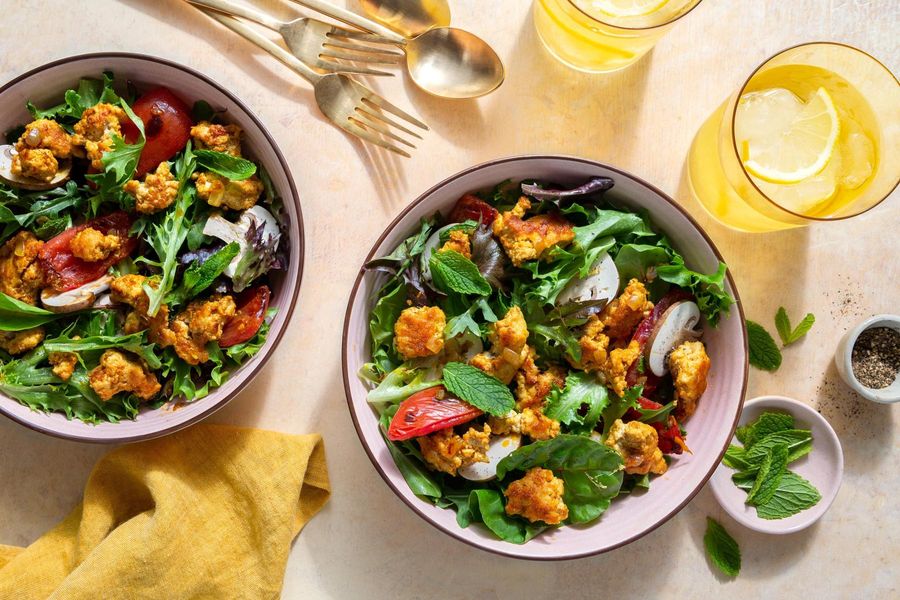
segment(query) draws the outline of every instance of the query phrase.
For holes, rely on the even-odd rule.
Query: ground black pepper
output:
[[[851,364],[854,375],[859,382],[864,386],[871,389],[882,389],[892,384],[895,380],[900,369],[900,332],[889,327],[877,327],[866,330],[859,335],[854,345],[851,355]]]

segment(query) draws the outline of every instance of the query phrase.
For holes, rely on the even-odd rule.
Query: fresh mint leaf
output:
[[[747,461],[752,465],[759,465],[774,446],[780,444],[786,444],[789,452],[788,462],[792,462],[809,453],[812,447],[812,436],[810,430],[791,429],[775,432],[767,435],[755,443],[746,453]]]
[[[821,494],[811,483],[802,477],[790,471],[786,471],[780,480],[778,486],[770,500],[764,504],[756,507],[757,514],[761,519],[774,520],[790,517],[817,504],[821,499]],[[754,481],[746,481],[736,482],[737,487],[748,491],[752,486]]]
[[[594,429],[599,421],[602,412],[609,402],[609,394],[607,388],[593,375],[585,372],[573,371],[566,377],[564,389],[554,388],[547,398],[544,408],[544,414],[550,418],[559,421],[565,425],[572,431],[578,433],[587,433]]]
[[[210,150],[199,149],[194,151],[198,165],[206,168],[206,169],[231,180],[245,180],[252,176],[256,173],[257,168],[254,163],[243,158],[234,156],[229,154]]]
[[[787,346],[798,341],[808,333],[815,321],[815,316],[811,313],[807,313],[796,328],[792,328],[790,322],[789,318],[784,307],[779,307],[775,317],[775,324],[782,342],[783,346]]]
[[[776,412],[764,412],[753,423],[737,428],[736,433],[737,438],[744,446],[744,450],[748,450],[758,441],[772,433],[793,429],[794,427],[794,418],[790,413]]]
[[[726,451],[722,462],[727,466],[733,469],[740,470],[748,469],[750,465],[747,461],[745,449],[739,446],[731,444]]]
[[[433,253],[429,262],[434,283],[437,288],[446,293],[455,292],[460,294],[486,296],[490,294],[492,290],[490,283],[483,277],[474,263],[463,255],[453,250],[447,250]]]
[[[623,464],[621,456],[611,448],[586,436],[567,434],[560,434],[554,438],[533,443],[519,448],[498,463],[497,476],[502,480],[510,471],[526,471],[534,467],[540,467],[557,472],[573,471],[582,472],[593,472],[600,471],[611,473],[620,471]]]
[[[462,400],[489,414],[500,417],[504,416],[515,407],[515,400],[508,387],[494,377],[476,368],[466,364],[457,362],[450,362],[445,365],[443,372],[443,379],[446,389]]]
[[[751,365],[759,369],[774,372],[780,367],[782,360],[782,356],[780,351],[769,333],[759,324],[747,319],[746,324],[748,337],[749,355],[749,361]]]
[[[180,286],[167,296],[166,301],[170,304],[180,304],[198,295],[208,288],[223,272],[240,251],[240,245],[236,242],[232,242],[217,251],[202,262],[198,260],[193,261],[184,272]]]
[[[704,545],[708,556],[711,561],[721,572],[730,577],[735,577],[739,574],[741,566],[741,556],[740,549],[737,543],[728,533],[721,524],[707,516],[707,528],[704,538]]]
[[[780,443],[771,447],[763,460],[761,464],[754,484],[745,500],[746,504],[757,506],[767,503],[773,497],[782,476],[785,472],[788,461],[788,444]]]
[[[57,319],[66,315],[54,313],[23,302],[4,293],[0,292],[0,331],[6,331],[11,332],[20,331],[36,327]]]

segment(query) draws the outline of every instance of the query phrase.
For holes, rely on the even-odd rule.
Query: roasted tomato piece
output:
[[[637,401],[641,409],[646,410],[657,410],[663,407],[663,405],[657,402],[653,401],[641,396]],[[629,408],[626,412],[624,416],[625,421],[640,419],[642,415],[639,411],[633,408]]]
[[[691,452],[687,446],[682,436],[679,424],[673,416],[670,416],[666,423],[652,423],[651,425],[657,430],[658,436],[658,448],[665,454],[674,454],[679,455],[686,451]]]
[[[236,313],[226,324],[219,342],[220,347],[225,348],[245,342],[252,338],[260,328],[264,320],[269,304],[271,292],[267,285],[261,285],[244,291],[236,299]]]
[[[148,172],[152,171],[162,162],[168,160],[184,148],[190,138],[192,123],[190,110],[186,104],[170,90],[164,87],[157,87],[143,94],[134,104],[132,108],[134,112],[143,122],[146,141],[138,162],[135,178],[139,178]],[[127,143],[133,143],[139,138],[139,132],[136,126],[130,121],[122,125],[123,135]]]
[[[480,410],[450,394],[442,385],[424,390],[412,395],[401,403],[389,426],[388,438],[393,441],[401,441],[425,435],[470,421],[483,414]]]
[[[475,196],[471,194],[466,194],[458,200],[449,217],[449,222],[462,222],[470,220],[490,225],[498,214],[498,211],[488,204]]]
[[[133,252],[137,244],[137,238],[128,236],[132,222],[130,216],[121,210],[97,218],[80,225],[69,228],[45,243],[40,252],[39,259],[44,270],[48,285],[57,292],[71,290],[101,277],[115,264]],[[70,246],[71,239],[79,232],[89,227],[97,230],[106,235],[112,234],[118,236],[122,242],[120,248],[103,260],[88,262],[73,255]]]

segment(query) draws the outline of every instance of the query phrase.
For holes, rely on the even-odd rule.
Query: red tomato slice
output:
[[[450,394],[443,386],[436,386],[414,394],[402,402],[392,420],[388,430],[388,438],[393,441],[401,441],[425,435],[470,421],[483,414],[480,410]]]
[[[97,218],[80,225],[67,229],[45,243],[40,251],[39,258],[49,286],[57,292],[67,291],[81,286],[106,274],[110,267],[133,252],[137,244],[137,238],[129,237],[129,232],[132,222],[130,216],[121,210]],[[115,234],[123,241],[120,249],[104,260],[93,262],[88,262],[74,256],[70,248],[70,242],[77,233],[89,227],[106,234]]]
[[[138,162],[135,178],[139,178],[148,172],[153,171],[162,162],[168,160],[183,149],[190,138],[190,131],[193,124],[189,107],[167,87],[157,87],[144,94],[137,100],[132,108],[135,114],[143,120],[146,142]],[[129,121],[122,126],[123,136],[128,143],[133,143],[139,138],[139,132],[136,126]]]
[[[467,220],[471,220],[489,225],[492,223],[498,214],[498,211],[488,204],[471,194],[467,194],[459,199],[451,213],[449,218],[449,222],[463,222]]]
[[[650,424],[658,431],[658,448],[665,454],[674,454],[679,455],[686,451],[691,452],[682,436],[678,423],[674,417],[671,415],[666,423],[654,423]]]
[[[237,305],[235,314],[226,324],[219,342],[220,348],[227,348],[247,341],[255,335],[261,326],[268,308],[271,294],[270,289],[265,284],[243,291],[236,300]]]
[[[641,396],[637,401],[640,408],[644,410],[656,410],[662,408],[664,405]],[[626,412],[624,416],[625,421],[640,419],[642,415],[639,411],[633,408],[629,408]]]

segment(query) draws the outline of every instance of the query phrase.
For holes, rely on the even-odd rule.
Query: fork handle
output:
[[[353,12],[325,1],[326,0],[293,0],[297,3],[330,17],[355,27],[378,35],[388,39],[393,43],[401,46],[405,46],[407,42],[406,38],[391,30],[375,22]]]
[[[236,19],[218,12],[205,9],[200,9],[210,17],[216,20],[258,46],[298,73],[315,86],[323,77],[293,55],[255,30]]]
[[[266,13],[237,3],[230,0],[187,0],[189,3],[207,8],[232,16],[238,16],[243,17],[273,30],[279,30],[283,23]]]

